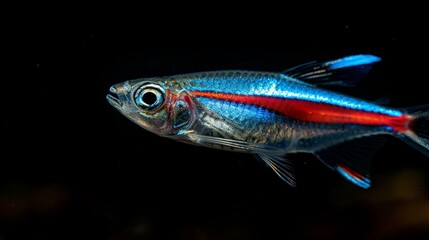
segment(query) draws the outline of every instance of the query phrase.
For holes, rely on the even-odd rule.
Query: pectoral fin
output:
[[[208,136],[200,135],[192,133],[188,133],[184,135],[186,135],[187,139],[195,144],[210,147],[217,147],[221,148],[225,150],[240,150],[244,152],[254,153],[257,158],[265,162],[280,178],[291,186],[295,187],[296,183],[291,162],[284,158],[283,157],[285,152],[280,149],[272,147],[267,146],[263,144],[253,143],[249,143],[244,141]]]
[[[262,144],[255,143],[251,143],[244,141],[219,137],[201,135],[190,132],[186,134],[186,138],[195,144],[209,147],[220,148],[227,148],[223,150],[239,150],[244,152],[255,153],[277,153],[284,152],[280,149],[272,147]]]

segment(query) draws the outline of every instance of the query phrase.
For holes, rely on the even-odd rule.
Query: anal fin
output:
[[[377,136],[371,136],[354,139],[314,153],[319,160],[328,166],[328,167],[337,172],[348,180],[360,187],[365,188],[369,188],[371,184],[370,177],[370,161],[375,153],[385,142],[383,137]]]
[[[348,180],[360,187],[367,189],[368,188],[371,186],[371,182],[369,178],[364,176],[359,173],[352,170],[344,166],[338,165],[336,168],[337,172],[339,173]]]

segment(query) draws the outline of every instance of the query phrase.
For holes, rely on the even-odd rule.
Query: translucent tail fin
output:
[[[405,132],[401,137],[409,144],[424,154],[429,157],[429,105],[423,105],[425,106],[414,107],[407,110],[407,112],[414,118],[410,123],[409,127],[410,131]]]

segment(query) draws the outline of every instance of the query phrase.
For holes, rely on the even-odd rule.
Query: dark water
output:
[[[207,23],[197,27],[196,20],[175,18],[163,24],[148,16],[126,20],[104,20],[75,16],[67,20],[29,18],[13,27],[7,37],[7,71],[2,78],[2,155],[0,163],[0,239],[209,239],[407,239],[429,236],[429,159],[397,139],[388,138],[386,144],[375,156],[372,166],[373,187],[368,190],[360,189],[329,170],[311,156],[299,155],[289,157],[297,162],[298,189],[292,189],[283,184],[272,171],[249,155],[224,152],[187,145],[158,137],[139,128],[113,109],[104,98],[111,85],[128,79],[213,70],[232,69],[278,71],[315,59],[332,59],[351,54],[367,53],[377,55],[383,59],[356,88],[341,91],[369,100],[388,97],[390,106],[404,107],[429,103],[427,87],[427,59],[428,47],[424,22],[416,15],[407,23],[392,16],[391,20],[368,24],[343,18],[331,23],[274,24],[254,19]],[[277,23],[283,18],[272,18]]]

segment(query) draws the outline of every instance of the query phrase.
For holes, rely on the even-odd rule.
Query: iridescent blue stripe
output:
[[[269,111],[263,108],[254,106],[237,103],[214,99],[203,97],[197,97],[198,102],[208,109],[228,119],[241,124],[248,122],[251,123],[263,122],[266,123],[274,121],[276,117],[275,113]]]
[[[220,92],[230,94],[250,95],[261,96],[266,96],[283,98],[308,101],[324,103],[343,107],[353,109],[384,114],[391,116],[399,116],[403,114],[400,111],[379,106],[375,104],[332,92],[327,91],[286,77],[273,77],[273,75],[255,75],[249,78],[235,77],[211,78],[209,73],[207,77],[193,80],[193,85],[188,90],[193,91]]]

